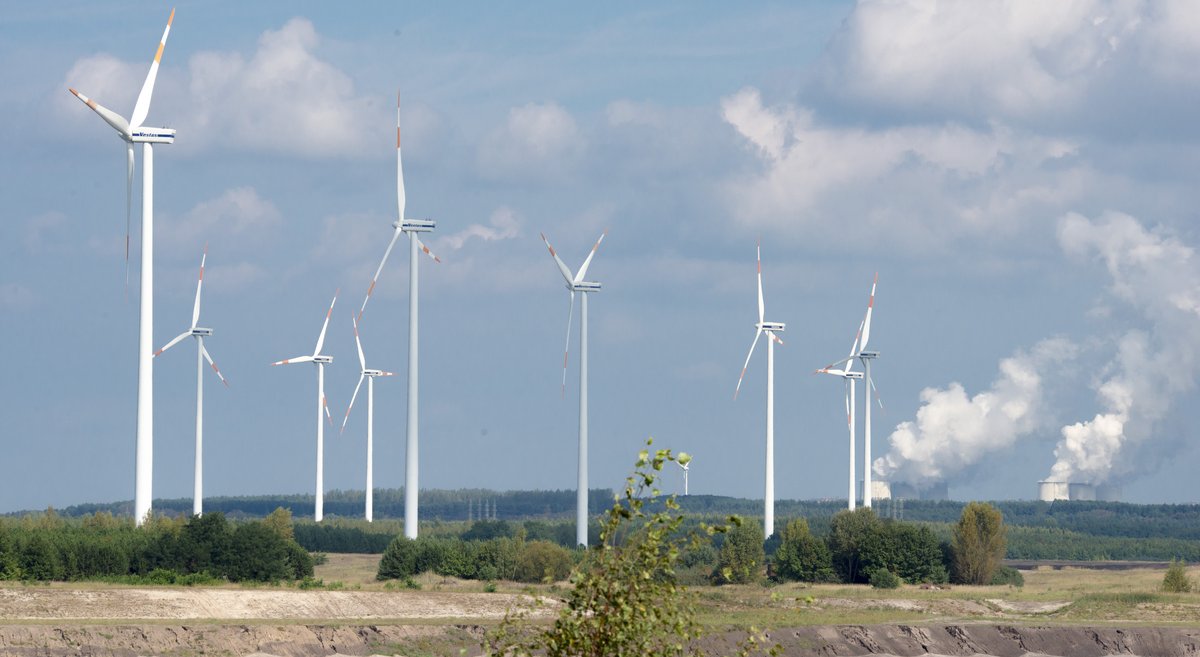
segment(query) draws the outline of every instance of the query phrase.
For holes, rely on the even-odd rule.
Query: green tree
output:
[[[416,566],[418,553],[420,548],[415,540],[399,535],[387,547],[380,561],[376,576],[378,580],[401,579],[413,576],[417,574]]]
[[[982,585],[989,584],[1005,553],[1006,543],[1006,528],[999,510],[987,503],[971,502],[963,509],[960,519],[953,532],[954,569],[956,578],[960,583]]]
[[[882,523],[871,508],[861,507],[853,511],[843,510],[834,515],[830,522],[830,531],[827,541],[835,571],[844,582],[851,583],[866,582],[866,576],[861,567],[861,550],[864,544],[875,536],[880,529]]]
[[[2,520],[0,520],[0,581],[21,579],[20,560],[16,544]]]
[[[860,545],[860,572],[867,573],[879,569],[888,570],[909,583],[920,583],[925,582],[944,583],[949,577],[943,559],[943,554],[937,537],[930,528],[912,523],[889,521],[884,521],[868,533]]]
[[[560,546],[550,542],[538,540],[529,542],[522,546],[517,559],[514,579],[523,582],[555,582],[565,579],[570,573],[573,563],[570,553]]]
[[[830,552],[825,543],[811,534],[807,521],[803,518],[790,521],[782,530],[780,545],[773,558],[774,576],[782,581],[826,582],[835,578]]]
[[[290,509],[282,507],[278,507],[263,519],[262,523],[273,531],[284,540],[295,540],[293,518]]]
[[[698,654],[699,649],[688,644],[699,636],[700,628],[696,621],[693,596],[674,577],[681,546],[691,538],[679,531],[683,518],[673,495],[649,511],[645,504],[659,495],[655,485],[663,465],[675,459],[669,450],[641,451],[634,474],[627,479],[623,492],[603,519],[599,542],[589,549],[585,564],[576,573],[565,606],[552,627],[523,633],[520,615],[510,616],[486,640],[491,654],[522,656],[542,654],[552,657],[592,657],[626,655],[650,656]]]
[[[1180,593],[1192,592],[1192,584],[1186,573],[1186,564],[1178,559],[1173,559],[1164,576],[1161,589],[1165,592]]]
[[[231,554],[236,555],[226,566],[225,573],[230,581],[251,581],[268,582],[281,580],[291,576],[288,566],[288,550],[285,540],[272,528],[261,522],[250,522],[238,526],[232,533],[229,547]]]
[[[712,576],[714,582],[718,584],[737,583],[751,583],[759,580],[765,561],[763,529],[755,522],[745,522],[740,518],[735,518],[718,553],[718,562]]]

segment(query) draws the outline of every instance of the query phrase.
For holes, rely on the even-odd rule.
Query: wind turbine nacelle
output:
[[[191,335],[199,337],[208,337],[213,335],[213,330],[210,328],[204,328],[196,327],[191,330]]]
[[[569,286],[569,289],[576,292],[597,292],[601,290],[601,284],[598,282],[581,282],[579,283],[574,283]]]
[[[314,357],[313,362],[318,363],[331,364],[333,361],[333,357],[324,355],[318,355]]]
[[[761,330],[776,332],[784,332],[786,324],[781,322],[763,322],[757,325]]]
[[[864,359],[873,359],[879,357],[879,352],[875,351],[863,351],[858,354],[858,357]]]
[[[865,375],[861,372],[847,372],[843,374],[844,378],[855,379],[863,379]]]
[[[432,232],[437,224],[434,220],[418,219],[405,219],[398,222],[398,226],[402,231],[409,232]]]
[[[383,370],[373,369],[362,369],[362,374],[366,376],[375,377],[383,376],[384,374]]]
[[[176,130],[167,128],[157,128],[141,127],[132,131],[130,141],[137,143],[158,143],[169,144],[174,143]]]

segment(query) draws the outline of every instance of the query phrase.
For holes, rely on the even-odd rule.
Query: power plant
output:
[[[1045,480],[1039,482],[1038,500],[1050,502],[1058,500],[1083,501],[1121,501],[1121,486],[1107,484],[1093,484],[1089,482],[1069,482]]]

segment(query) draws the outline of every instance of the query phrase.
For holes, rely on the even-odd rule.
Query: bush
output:
[[[831,556],[828,548],[824,542],[811,535],[806,519],[797,519],[788,523],[780,534],[779,546],[775,553],[773,563],[773,574],[776,579],[783,581],[825,582],[834,580],[836,576],[833,570]]]
[[[1024,579],[1022,573],[1014,568],[1006,566],[1000,566],[996,571],[990,582],[991,585],[1005,585],[1017,587],[1023,587],[1024,583]]]
[[[740,583],[751,583],[760,580],[765,559],[763,529],[757,522],[747,522],[738,517],[734,517],[732,526],[725,535],[725,539],[718,553],[718,563],[712,574],[712,578],[715,584]]]
[[[514,580],[522,582],[545,582],[549,583],[563,580],[569,576],[573,563],[570,553],[565,549],[553,543],[546,541],[531,541],[523,546],[518,555]]]
[[[1161,589],[1165,592],[1180,593],[1186,593],[1192,591],[1192,584],[1186,573],[1186,564],[1176,559],[1172,561],[1164,576]]]
[[[861,568],[861,551],[864,544],[879,530],[882,523],[871,508],[861,507],[853,511],[841,511],[834,515],[830,522],[830,531],[827,540],[834,568],[841,580],[848,583],[866,582],[866,577]]]
[[[410,578],[418,573],[417,568],[417,555],[420,548],[415,541],[403,536],[397,536],[388,546],[384,552],[377,571],[377,580]]]
[[[901,584],[902,580],[898,575],[884,568],[877,568],[870,571],[868,578],[869,583],[873,588],[882,589],[897,589]]]

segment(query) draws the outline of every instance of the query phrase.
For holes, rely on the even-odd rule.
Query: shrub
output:
[[[869,572],[868,580],[871,586],[878,589],[897,589],[901,584],[902,580],[898,575],[884,568],[877,568]]]
[[[775,553],[773,563],[774,578],[783,581],[825,582],[835,579],[830,552],[826,544],[811,534],[806,519],[797,519],[788,523],[780,534],[779,546]]]
[[[1191,582],[1186,573],[1186,564],[1176,559],[1171,562],[1164,576],[1161,589],[1165,592],[1180,593],[1186,593],[1192,590]]]
[[[546,541],[532,541],[525,544],[518,554],[514,579],[523,582],[545,582],[549,583],[564,580],[569,574],[573,564],[570,553],[565,549],[553,543]]]
[[[1014,568],[1006,566],[1000,566],[994,574],[990,582],[991,585],[1005,585],[1017,587],[1023,587],[1024,583],[1024,579],[1022,573]]]
[[[735,583],[749,583],[759,581],[765,560],[763,529],[757,522],[744,522],[739,518],[735,518],[732,526],[726,534],[725,539],[718,553],[718,563],[712,575],[713,581],[718,584]]]
[[[377,571],[377,579],[380,580],[409,578],[417,574],[417,556],[419,548],[416,541],[403,536],[397,536],[388,546],[384,552]]]

